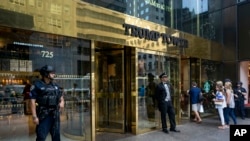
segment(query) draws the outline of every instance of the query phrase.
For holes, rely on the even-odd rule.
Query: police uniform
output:
[[[59,86],[51,81],[47,84],[42,80],[37,80],[31,88],[31,92],[30,93],[31,99],[35,99],[36,103],[37,103],[36,112],[37,116],[39,120],[39,123],[36,128],[37,139],[35,140],[40,141],[45,141],[48,134],[49,132],[51,135],[52,141],[60,141],[60,132],[59,107],[60,99],[62,95],[62,93],[60,90]]]
[[[244,105],[245,98],[243,94],[241,93],[245,93],[247,92],[245,88],[242,87],[242,82],[238,82],[237,84],[237,88],[235,90],[234,88],[234,93],[238,96],[235,101],[235,107],[236,113],[239,117],[240,115],[242,119],[245,119],[246,114],[245,111],[245,103]]]

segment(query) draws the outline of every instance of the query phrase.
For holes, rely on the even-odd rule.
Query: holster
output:
[[[38,105],[37,111],[37,115],[40,121],[41,120],[42,120],[46,118],[49,114],[49,110],[44,107],[39,107]]]

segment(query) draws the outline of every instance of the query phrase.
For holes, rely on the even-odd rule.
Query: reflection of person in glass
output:
[[[75,82],[73,85],[72,91],[72,95],[73,97],[77,97],[77,90],[76,92],[77,84]]]
[[[31,84],[30,84],[27,82],[23,83],[25,84],[25,86],[23,90],[23,96],[24,100],[23,98],[25,104],[24,107],[24,112],[26,115],[31,114],[30,103],[31,99],[30,101],[30,92]]]
[[[144,103],[145,89],[144,85],[140,85],[142,86],[139,88],[139,103],[142,107]]]
[[[149,73],[148,76],[148,85],[146,87],[146,98],[147,114],[149,119],[154,119],[155,117],[155,110],[156,104],[155,93],[156,83],[154,82],[154,78],[155,76],[151,73]]]
[[[140,76],[144,76],[145,71],[145,67],[144,69],[145,65],[144,67],[145,64],[143,63],[145,63],[143,59],[140,59],[138,62],[138,75]]]
[[[30,115],[31,113],[31,105],[30,107],[31,103],[30,92],[31,84],[27,82],[24,82],[25,87],[24,88],[22,94],[23,94],[24,106],[24,114],[26,115]],[[34,132],[35,127],[33,123],[32,125],[33,121],[31,116],[28,116],[28,127],[29,135],[32,135]]]
[[[60,109],[64,107],[64,100],[62,94],[62,90],[57,84],[53,82],[53,80],[55,76],[55,71],[53,67],[51,66],[46,65],[40,69],[40,73],[42,77],[42,79],[37,81],[32,85],[30,94],[31,98],[31,109],[32,113],[33,121],[37,126],[36,127],[36,134],[37,136],[36,141],[45,141],[48,134],[49,132],[51,135],[52,141],[60,141],[60,115],[59,113]]]
[[[115,80],[115,76],[112,76],[112,74],[109,78],[108,91],[108,92],[113,93],[114,92],[116,87],[114,86],[116,85]]]
[[[0,84],[0,103],[2,103],[4,96],[4,89],[2,84]]]

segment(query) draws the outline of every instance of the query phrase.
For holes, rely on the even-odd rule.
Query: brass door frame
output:
[[[125,95],[124,78],[124,49],[122,48],[115,48],[118,46],[113,46],[110,44],[108,48],[106,47],[101,48],[96,48],[95,55],[95,82],[95,117],[96,131],[124,133],[125,131],[125,125],[124,121],[125,115],[124,105],[125,101],[124,99]],[[108,65],[109,58],[107,57],[118,57],[116,56],[117,54],[120,59],[121,56],[121,63],[117,65],[116,67],[117,63],[110,69]],[[105,72],[97,73],[101,70],[97,70],[101,67],[102,68],[103,66],[107,66],[107,72]],[[115,87],[111,90],[109,86],[110,86],[113,81],[113,85],[118,85]],[[111,76],[115,76],[112,82],[111,80]],[[113,58],[118,60],[112,60],[114,61],[118,61],[119,59],[115,58]],[[118,69],[122,72],[117,72],[117,68]],[[119,79],[114,79],[116,78],[117,75]],[[98,76],[101,75],[101,74],[106,76]],[[119,87],[121,90],[116,89]],[[98,53],[98,49],[100,52],[102,53]],[[103,81],[101,82],[97,81],[99,80]],[[122,73],[118,76],[119,74],[116,73]],[[99,57],[103,57],[104,58],[99,58]],[[105,110],[104,112],[101,110]],[[101,42],[100,45],[102,45]],[[105,46],[107,45],[106,43]],[[103,60],[98,60],[101,59]],[[113,68],[114,70],[111,69]],[[102,87],[104,88],[99,88]]]
[[[168,54],[167,54],[164,52],[160,52],[136,48],[136,53],[135,51],[136,57],[136,66],[139,66],[138,55],[139,52],[146,54],[150,54],[159,56],[163,57],[172,58],[176,60],[176,63],[174,67],[173,64],[170,63],[171,67],[169,65],[166,69],[168,70],[163,70],[169,72],[170,81],[172,81],[171,83],[175,85],[175,91],[173,97],[172,95],[173,101],[173,105],[175,109],[176,115],[175,113],[176,124],[179,124],[180,122],[180,93],[179,95],[180,89],[180,84],[178,80],[180,80],[180,73],[178,70],[180,67],[180,60],[179,56]],[[154,125],[151,127],[146,127],[144,126],[148,124],[146,123],[151,123],[151,120],[147,120],[145,123],[141,123],[145,121],[139,119],[140,114],[139,109],[140,111],[138,104],[139,106],[139,94],[137,90],[134,95],[135,95],[136,99],[136,111],[135,116],[136,114],[135,121],[135,129],[134,133],[137,134],[139,134],[154,130],[161,127],[160,113],[157,108],[157,110],[155,110],[155,120],[154,118],[155,125]],[[159,77],[159,76],[162,72],[162,70],[158,71],[153,69],[154,70],[147,70],[146,74],[148,74],[149,73],[147,72],[156,71],[152,73],[155,75],[154,79],[157,85],[160,82]],[[139,76],[139,67],[136,67],[136,73],[137,71],[136,80],[136,90],[140,89],[139,88],[139,82],[138,80],[142,78],[147,77],[146,75],[142,76]],[[177,71],[173,72],[172,73],[172,68],[176,68],[175,70]],[[141,114],[142,116],[140,117],[143,117],[143,113]],[[173,62],[169,60],[168,62]],[[144,73],[141,74],[145,74],[145,71]],[[141,127],[139,126],[142,125]]]

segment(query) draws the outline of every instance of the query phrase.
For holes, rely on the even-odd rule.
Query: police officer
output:
[[[236,94],[235,97],[236,101],[235,102],[236,106],[235,107],[236,113],[240,116],[241,116],[242,119],[245,119],[245,107],[244,100],[245,102],[245,97],[247,94],[247,93],[246,89],[242,87],[242,85],[243,83],[239,81],[237,84],[236,90],[235,88],[234,90],[234,94]]]
[[[62,89],[60,89],[58,85],[53,82],[53,80],[55,76],[55,71],[53,67],[48,65],[44,65],[40,70],[40,73],[42,77],[42,79],[37,81],[32,85],[30,94],[31,98],[31,109],[33,121],[36,125],[36,141],[45,141],[48,134],[49,132],[51,135],[52,141],[60,141],[60,119],[59,113],[60,109],[64,107],[64,101],[62,93]]]

